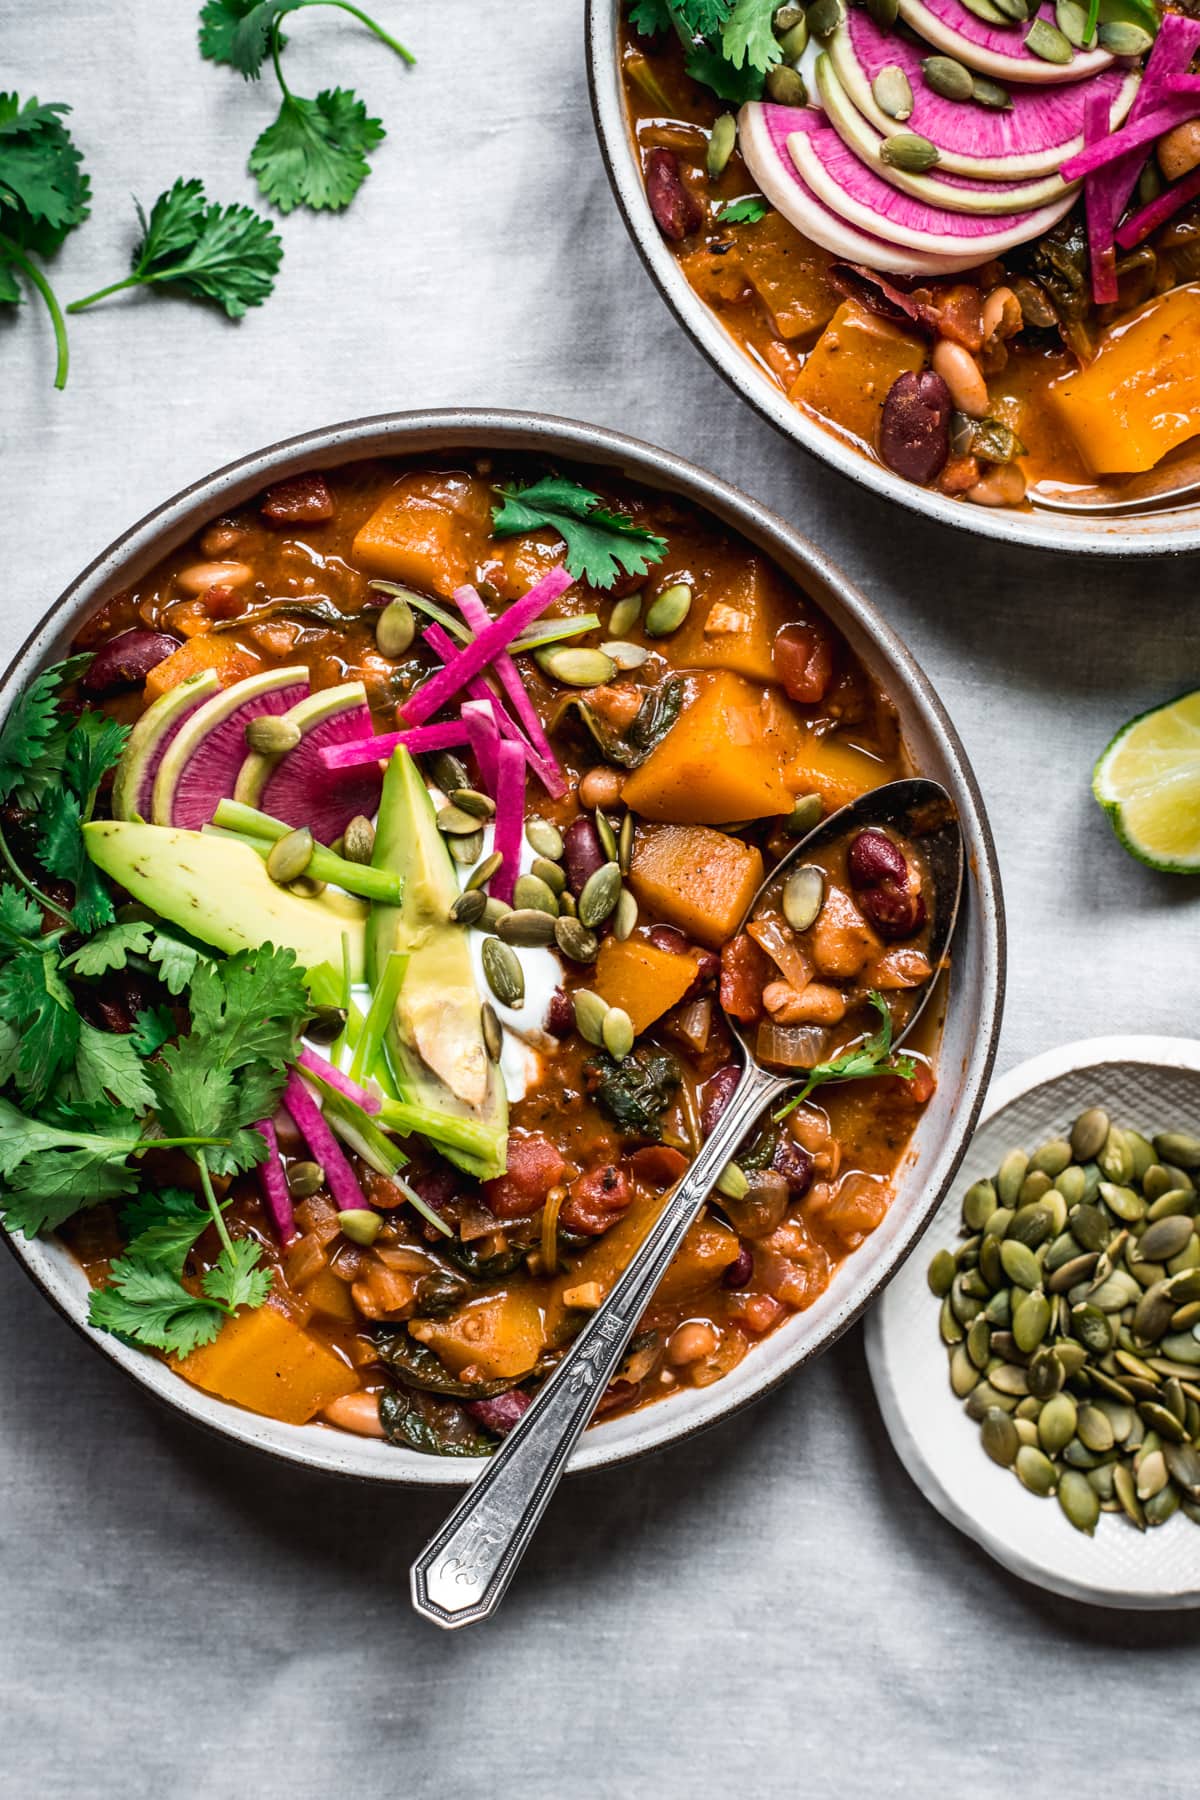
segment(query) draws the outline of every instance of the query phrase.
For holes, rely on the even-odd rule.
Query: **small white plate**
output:
[[[993,1173],[1005,1151],[1019,1143],[1030,1150],[1060,1132],[1087,1106],[1102,1105],[1115,1120],[1149,1134],[1167,1128],[1200,1132],[1200,1042],[1185,1039],[1121,1036],[1078,1041],[1030,1060],[992,1083],[980,1124],[958,1172],[956,1188],[866,1320],[867,1359],[884,1420],[901,1461],[930,1503],[1014,1574],[1069,1598],[1129,1609],[1173,1609],[1200,1606],[1200,1528],[1179,1513],[1162,1526],[1139,1533],[1120,1516],[1103,1514],[1092,1539],[1071,1528],[1054,1500],[1037,1498],[1022,1488],[1012,1472],[991,1462],[980,1446],[979,1431],[949,1387],[946,1351],[938,1330],[938,1309],[925,1276],[934,1251],[960,1242],[961,1195],[973,1181]]]

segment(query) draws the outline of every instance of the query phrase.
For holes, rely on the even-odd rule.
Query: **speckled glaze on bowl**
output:
[[[992,839],[974,777],[953,727],[919,667],[873,608],[812,543],[747,496],[675,456],[594,426],[528,414],[459,410],[388,415],[340,424],[279,443],[224,467],[175,496],[121,535],[56,600],[3,675],[2,710],[44,664],[61,655],[84,619],[214,516],[245,503],[265,486],[295,473],[380,456],[473,451],[527,452],[615,469],[646,486],[697,504],[760,548],[812,595],[896,702],[907,748],[921,771],[944,783],[953,797],[964,829],[969,869],[968,902],[958,932],[937,1092],[925,1110],[886,1219],[808,1311],[793,1316],[716,1385],[677,1393],[641,1412],[604,1422],[586,1435],[570,1464],[576,1470],[628,1459],[705,1427],[752,1401],[835,1340],[873,1299],[913,1247],[950,1185],[982,1104],[998,1036],[1004,984],[1003,908]],[[126,1373],[187,1417],[242,1443],[320,1470],[401,1485],[461,1485],[482,1465],[476,1459],[437,1459],[318,1426],[296,1427],[254,1415],[193,1388],[157,1359],[87,1326],[87,1282],[67,1250],[54,1242],[4,1236],[20,1263],[70,1322]]]
[[[930,518],[985,538],[1068,553],[1129,557],[1186,552],[1200,548],[1200,502],[1170,512],[1106,519],[982,507],[947,497],[900,478],[788,402],[787,397],[730,336],[718,318],[693,291],[655,223],[648,205],[626,113],[621,76],[619,29],[624,0],[587,0],[585,29],[589,84],[596,128],[612,189],[638,253],[676,318],[720,374],[768,421],[805,449],[872,492]]]

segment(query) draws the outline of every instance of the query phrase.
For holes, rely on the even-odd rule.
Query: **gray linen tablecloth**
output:
[[[782,1391],[722,1429],[643,1464],[574,1481],[559,1496],[500,1619],[475,1633],[446,1638],[408,1612],[406,1568],[447,1498],[360,1490],[262,1461],[158,1410],[59,1320],[8,1257],[0,1257],[0,1785],[17,1800],[374,1796],[667,1799],[698,1794],[849,1796],[1195,1793],[1200,1619],[1123,1616],[1071,1606],[1011,1580],[935,1515],[912,1487],[879,1426],[857,1333]],[[974,542],[879,504],[787,445],[738,401],[679,332],[633,255],[604,178],[588,112],[579,0],[376,0],[421,59],[410,73],[331,10],[293,20],[292,85],[356,85],[390,129],[369,181],[345,218],[291,216],[277,295],[240,327],[184,302],[129,296],[75,322],[70,387],[52,392],[50,335],[35,308],[0,323],[4,653],[9,652],[68,579],[129,521],[208,469],[278,436],[381,410],[457,403],[536,408],[616,426],[698,459],[797,522],[843,564],[906,638],[943,696],[974,760],[1000,846],[1012,942],[1001,1066],[1070,1038],[1111,1029],[1190,1032],[1196,1009],[1196,886],[1154,877],[1123,857],[1088,794],[1091,761],[1121,721],[1198,679],[1194,564],[1085,565]],[[270,94],[198,60],[193,0],[0,0],[0,86],[67,101],[95,184],[95,215],[58,260],[64,298],[121,275],[135,228],[130,193],[149,201],[177,175],[203,175],[214,198],[254,200],[245,154],[271,111]]]

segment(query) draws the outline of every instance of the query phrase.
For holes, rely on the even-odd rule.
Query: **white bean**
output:
[[[964,346],[944,338],[938,340],[932,351],[932,368],[945,382],[956,409],[972,418],[982,418],[987,415],[989,401],[986,383],[977,363]]]
[[[1006,339],[1012,337],[1023,326],[1023,316],[1019,301],[1011,288],[1003,285],[994,288],[987,296],[982,307],[982,326],[985,342],[995,337]]]
[[[1024,498],[1027,485],[1025,474],[1017,463],[1009,463],[995,466],[967,492],[966,498],[977,504],[994,507],[1017,506]]]
[[[221,585],[233,588],[245,585],[253,579],[253,569],[245,563],[232,561],[209,561],[187,566],[176,575],[176,583],[186,592],[196,595],[203,594],[214,586]]]
[[[377,1395],[360,1391],[335,1398],[323,1408],[323,1416],[330,1423],[346,1431],[369,1437],[382,1438],[385,1434],[379,1420]]]

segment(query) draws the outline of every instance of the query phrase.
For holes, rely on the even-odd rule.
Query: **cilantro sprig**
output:
[[[666,555],[666,540],[606,507],[598,495],[563,477],[548,476],[527,487],[497,487],[501,499],[493,511],[493,533],[502,538],[548,528],[564,539],[566,565],[571,574],[602,590],[611,587],[621,573],[638,576]]]
[[[122,1217],[127,1229],[138,1220],[126,1253],[111,1264],[109,1285],[90,1296],[89,1323],[146,1346],[182,1357],[212,1341],[240,1306],[258,1307],[266,1301],[271,1285],[270,1271],[258,1265],[257,1246],[249,1239],[233,1240],[198,1283],[199,1292],[183,1284],[184,1265],[196,1242],[213,1221],[210,1212],[185,1191],[169,1189],[125,1207]]]
[[[673,29],[685,48],[685,66],[687,73],[732,105],[761,98],[766,73],[782,59],[782,50],[772,24],[779,0],[630,0],[629,18],[635,29],[647,37]]]
[[[19,305],[24,297],[18,275],[22,275],[39,295],[51,319],[56,346],[55,388],[65,387],[69,366],[67,331],[60,304],[39,261],[56,253],[70,232],[89,216],[90,183],[82,167],[82,157],[62,119],[72,110],[65,103],[41,103],[35,98],[22,102],[15,93],[0,93],[0,305]]]
[[[348,205],[370,172],[368,158],[387,133],[352,90],[334,87],[309,98],[294,94],[284,78],[281,60],[286,41],[279,24],[285,16],[318,5],[329,5],[352,16],[410,66],[416,59],[400,42],[349,0],[208,0],[202,9],[199,39],[201,53],[210,60],[233,67],[248,80],[257,80],[269,57],[282,96],[276,120],[261,133],[250,154],[249,167],[264,197],[286,214],[301,205],[314,210],[339,210]]]
[[[890,1075],[911,1079],[917,1066],[912,1058],[902,1054],[892,1057],[893,1024],[890,1009],[878,990],[872,990],[867,997],[882,1021],[877,1031],[861,1043],[828,1062],[816,1064],[808,1073],[804,1086],[796,1096],[774,1115],[776,1122],[780,1121],[802,1104],[817,1087],[827,1082],[855,1080]]]
[[[200,180],[178,180],[155,201],[148,217],[139,203],[135,202],[142,234],[132,253],[130,275],[68,305],[67,313],[76,314],[121,291],[164,284],[186,296],[216,302],[232,320],[242,318],[249,307],[258,305],[270,295],[283,257],[283,244],[271,222],[245,205],[209,203]]]

